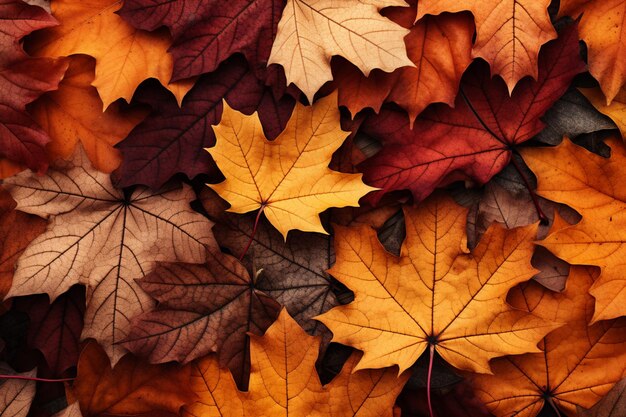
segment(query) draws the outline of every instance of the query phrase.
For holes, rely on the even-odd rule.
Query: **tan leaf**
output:
[[[28,413],[33,399],[35,395],[36,385],[35,381],[22,380],[16,379],[4,380],[0,386],[0,415],[3,417],[26,417]],[[36,370],[33,370],[19,375],[26,377],[36,377]],[[6,365],[3,364],[0,369],[6,370]]]

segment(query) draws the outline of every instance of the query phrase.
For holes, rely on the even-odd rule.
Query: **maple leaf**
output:
[[[500,78],[491,79],[484,62],[476,62],[464,75],[454,109],[442,104],[432,105],[418,117],[411,129],[404,113],[394,110],[382,110],[380,114],[370,117],[361,125],[360,132],[381,139],[384,144],[382,151],[362,164],[365,183],[384,189],[368,197],[377,202],[385,192],[409,188],[416,200],[422,200],[436,188],[457,180],[469,178],[482,185],[506,166],[510,159],[512,147],[530,139],[544,128],[540,118],[567,89],[574,76],[584,70],[585,66],[578,53],[579,49],[575,26],[563,30],[558,39],[549,43],[543,48],[539,58],[539,75],[537,81],[526,79],[520,82],[510,97]]]
[[[143,362],[129,355],[124,356],[112,369],[106,353],[98,344],[91,342],[82,350],[79,362],[77,376],[72,388],[73,393],[79,402],[82,415],[86,417],[105,416],[144,416],[170,417],[178,415],[178,410],[185,404],[193,402],[196,398],[189,388],[190,367],[182,367],[178,364],[152,365]]]
[[[0,188],[0,297],[4,298],[9,291],[11,287],[16,262],[22,253],[30,243],[35,238],[46,230],[47,222],[35,216],[14,210],[15,203],[8,193]]]
[[[235,417],[244,415],[267,416],[279,416],[296,415],[345,417],[349,416],[370,417],[379,416],[392,417],[392,404],[410,375],[406,374],[397,377],[396,369],[353,371],[359,355],[353,354],[340,374],[329,384],[323,387],[315,370],[315,363],[319,347],[319,340],[306,334],[283,308],[275,323],[269,328],[263,337],[251,336],[251,361],[250,388],[248,392],[237,391],[235,384],[226,370],[220,369],[214,358],[210,356],[195,364],[192,373],[192,387],[200,397],[199,401],[183,408],[183,417],[215,416],[226,415]]]
[[[41,295],[18,298],[13,301],[13,309],[27,313],[31,321],[28,331],[28,346],[35,348],[42,352],[50,369],[54,375],[62,375],[64,371],[78,363],[79,354],[80,336],[83,326],[83,318],[85,310],[85,290],[79,286],[73,286],[69,291],[63,294],[50,304],[47,296]]]
[[[0,156],[14,163],[23,164],[34,170],[42,172],[47,166],[47,161],[43,147],[50,139],[26,112],[26,105],[34,100],[44,92],[56,89],[67,67],[67,61],[47,58],[32,58],[25,53],[20,43],[22,38],[35,30],[52,26],[56,24],[55,20],[41,8],[28,5],[18,0],[0,0]]]
[[[0,414],[4,417],[26,417],[28,413],[31,403],[35,395],[36,385],[34,381],[15,379],[4,380],[0,386]],[[36,369],[28,372],[20,374],[22,377],[31,378],[36,376]],[[14,374],[9,367],[9,372],[6,372],[7,364],[0,364],[0,369],[4,370],[3,374]]]
[[[624,162],[626,155],[625,146],[613,137],[605,142],[611,147],[612,153],[610,160],[591,153],[567,140],[557,147],[549,149],[524,149],[522,155],[529,166],[538,178],[538,193],[548,199],[569,205],[583,216],[582,222],[561,230],[548,236],[541,244],[557,256],[572,264],[597,265],[603,272],[590,290],[596,299],[595,311],[593,321],[618,317],[626,314],[624,307],[626,300],[625,271],[623,260],[626,252],[626,238],[622,224],[624,220],[621,210],[626,209],[626,198],[619,185],[624,174]]]
[[[115,174],[115,184],[123,187],[136,184],[145,184],[154,189],[158,189],[177,173],[181,172],[192,178],[201,173],[216,169],[210,157],[202,148],[215,145],[215,136],[211,126],[218,123],[222,115],[222,104],[223,98],[234,108],[249,115],[257,110],[265,132],[269,138],[275,138],[284,128],[294,107],[294,100],[288,95],[276,100],[268,88],[249,71],[244,59],[240,57],[233,57],[221,65],[218,70],[201,78],[187,96],[180,108],[170,95],[166,93],[160,88],[147,88],[139,91],[137,100],[153,107],[153,112],[116,147],[122,151],[124,158],[121,167]]]
[[[134,26],[141,29],[152,31],[166,25],[171,31],[174,41],[169,50],[174,59],[173,80],[179,80],[214,71],[224,61],[235,53],[243,53],[257,75],[266,68],[273,40],[276,35],[278,23],[285,4],[285,0],[264,0],[260,1],[240,0],[226,2],[215,0],[199,2],[192,0],[127,0],[120,11],[120,15]]]
[[[480,57],[484,59],[490,64],[492,73],[500,75],[506,83],[510,94],[515,86],[523,77],[529,75],[536,79],[538,78],[537,63],[540,47],[552,39],[556,38],[556,32],[553,27],[547,9],[550,4],[550,0],[511,0],[504,1],[496,0],[469,0],[461,2],[454,0],[427,0],[420,2],[416,19],[420,19],[427,14],[437,15],[444,12],[452,12],[471,11],[474,16],[477,36],[472,52],[472,57]]]
[[[580,90],[584,95],[592,104],[597,110],[606,115],[615,123],[620,131],[622,138],[626,137],[626,89],[619,90],[612,100],[610,104],[606,104],[605,98],[601,91],[597,88],[586,88]],[[614,128],[614,126],[604,127],[608,129]]]
[[[284,131],[273,141],[265,140],[258,115],[244,116],[225,105],[221,121],[214,129],[217,139],[216,147],[207,149],[226,178],[222,183],[208,185],[231,205],[229,212],[244,213],[261,208],[268,220],[286,239],[288,231],[295,229],[322,233],[326,233],[319,219],[319,213],[331,207],[358,206],[358,200],[374,188],[362,184],[361,174],[347,174],[333,171],[328,168],[332,154],[342,144],[348,133],[341,130],[336,95],[332,95],[318,101],[312,106],[296,105],[294,112]]]
[[[611,389],[608,394],[603,397],[595,406],[588,410],[583,410],[578,407],[578,415],[582,417],[618,417],[626,414],[626,378],[624,378]]]
[[[413,1],[412,8],[391,9],[386,16],[403,27],[410,29],[409,35],[405,37],[405,41],[408,57],[416,66],[399,68],[390,74],[374,69],[367,78],[355,67],[343,61],[333,66],[333,73],[339,94],[339,104],[347,107],[353,115],[367,107],[371,107],[378,113],[383,102],[395,102],[407,111],[412,122],[427,105],[436,102],[442,102],[452,106],[454,102],[462,74],[471,62],[470,51],[474,29],[470,15],[464,14],[445,14],[437,17],[429,16],[415,22],[416,5]]]
[[[159,302],[158,309],[136,316],[132,321],[132,329],[122,344],[135,354],[148,357],[152,363],[174,361],[186,363],[212,352],[218,352],[221,366],[228,366],[241,384],[245,381],[249,367],[247,355],[248,349],[248,334],[262,334],[274,321],[280,310],[280,305],[270,297],[255,288],[254,280],[236,258],[216,251],[208,251],[207,264],[201,265],[174,263],[160,263],[153,272],[138,281],[140,287]]]
[[[491,363],[495,375],[467,375],[476,389],[477,395],[497,417],[503,416],[535,417],[546,403],[556,406],[568,415],[576,415],[576,406],[589,407],[596,403],[623,375],[626,370],[626,343],[626,319],[600,322],[588,327],[588,322],[592,317],[594,299],[587,293],[593,282],[594,269],[573,266],[567,282],[566,290],[562,293],[553,293],[531,282],[512,291],[509,298],[512,305],[550,320],[567,323],[562,327],[547,335],[541,343],[543,352],[497,359]]]
[[[10,297],[38,293],[48,293],[52,301],[76,283],[87,285],[87,308],[82,338],[92,337],[102,342],[115,363],[124,350],[116,344],[127,335],[130,317],[151,307],[152,302],[134,280],[150,272],[157,261],[203,262],[206,258],[206,246],[212,247],[216,245],[210,229],[213,224],[187,206],[195,193],[188,187],[151,193],[142,187],[127,195],[112,186],[108,176],[92,168],[79,146],[72,161],[62,162],[46,176],[36,176],[28,172],[4,180],[4,185],[17,201],[19,210],[51,219],[47,231],[34,240],[18,260]]]
[[[171,43],[171,38],[165,29],[151,33],[135,29],[115,13],[121,8],[122,2],[118,0],[52,0],[51,7],[53,16],[61,23],[57,26],[39,31],[31,37],[28,50],[38,56],[56,57],[77,54],[86,54],[96,59],[95,78],[91,84],[97,88],[105,109],[118,98],[122,98],[129,102],[137,86],[147,78],[156,78],[176,96],[179,103],[193,85],[192,80],[169,83],[172,73],[173,61],[167,50]]]
[[[275,63],[284,66],[287,82],[294,84],[301,89],[311,103],[316,92],[327,81],[332,79],[330,59],[334,54],[348,59],[367,76],[374,67],[389,72],[401,67],[414,65],[407,56],[403,38],[410,32],[379,14],[381,8],[391,6],[408,6],[403,0],[345,0],[338,4],[328,0],[288,0],[278,26],[278,32],[274,41],[268,63]]]
[[[91,58],[79,55],[71,57],[69,67],[57,91],[47,93],[31,105],[30,110],[34,118],[51,137],[51,141],[47,146],[47,153],[50,160],[55,160],[59,158],[68,159],[73,155],[76,144],[80,141],[94,167],[102,172],[109,173],[119,166],[122,155],[112,147],[127,135],[145,116],[145,111],[136,108],[124,109],[119,102],[111,104],[103,114],[102,103],[95,88],[90,85],[93,80],[94,63]]]
[[[606,97],[606,105],[609,105],[626,81],[626,60],[621,53],[626,46],[626,27],[622,24],[623,16],[626,11],[626,4],[621,0],[562,0],[560,3],[559,16],[570,16],[576,19],[580,17],[579,30],[580,37],[587,46],[587,51],[589,71],[599,82],[600,86]]]
[[[436,197],[415,208],[405,207],[406,237],[399,258],[385,251],[373,230],[367,227],[335,228],[335,246],[337,261],[329,272],[355,293],[355,299],[352,303],[334,308],[318,317],[333,333],[333,341],[352,346],[365,352],[356,369],[398,365],[401,372],[413,365],[430,344],[446,362],[458,368],[475,372],[490,373],[489,360],[498,356],[538,351],[536,344],[548,332],[558,326],[532,315],[511,309],[504,301],[509,288],[532,277],[536,271],[530,264],[536,225],[506,231],[497,225],[487,231],[476,248],[469,254],[464,251],[466,210],[445,197]]]

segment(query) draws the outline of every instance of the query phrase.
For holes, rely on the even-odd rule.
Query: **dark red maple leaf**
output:
[[[120,12],[121,16],[137,28],[151,31],[161,26],[168,26],[174,39],[170,52],[174,58],[173,80],[178,80],[214,71],[221,63],[235,53],[243,53],[255,72],[264,71],[277,30],[277,26],[285,4],[285,0],[148,0],[126,0]]]
[[[48,166],[44,148],[49,139],[48,135],[36,124],[26,111],[26,106],[46,91],[56,90],[69,64],[63,60],[29,57],[24,51],[20,43],[21,39],[32,31],[56,25],[56,20],[44,10],[38,7],[29,5],[19,0],[0,0],[0,156],[25,165],[36,171],[43,171]]]
[[[30,324],[28,332],[28,345],[42,352],[53,375],[59,377],[69,368],[77,365],[80,351],[80,338],[83,325],[83,317],[85,310],[85,291],[84,287],[76,285],[60,296],[50,305],[48,295],[37,295],[16,298],[14,302],[14,309],[27,313],[30,318]]]
[[[209,155],[203,148],[214,146],[215,138],[211,125],[217,124],[221,118],[223,98],[227,101],[231,107],[246,114],[258,111],[267,138],[274,138],[285,128],[296,101],[288,95],[276,100],[272,92],[248,69],[243,57],[236,56],[223,63],[218,70],[201,78],[183,100],[182,108],[179,108],[173,96],[159,86],[141,89],[137,100],[153,107],[152,113],[130,133],[128,137],[117,145],[123,156],[123,161],[120,167],[113,175],[114,182],[121,187],[138,184],[144,184],[156,190],[177,173],[183,173],[192,178],[198,174],[210,172],[214,165]]]
[[[576,27],[570,26],[562,31],[558,39],[547,44],[542,48],[539,59],[539,75],[536,81],[529,78],[523,79],[509,96],[505,83],[499,78],[490,79],[489,66],[483,61],[475,62],[464,75],[454,109],[442,104],[432,105],[419,116],[411,131],[406,115],[401,110],[385,109],[378,114],[370,117],[361,125],[361,132],[379,139],[384,143],[383,150],[362,164],[365,182],[383,190],[370,195],[373,201],[378,201],[383,194],[394,190],[409,189],[417,200],[423,200],[437,187],[462,179],[471,179],[482,185],[506,166],[510,159],[513,147],[529,139],[541,131],[544,125],[540,118],[567,89],[575,75],[585,70],[585,65],[580,57]]]
[[[203,356],[211,352],[217,352],[221,364],[230,368],[239,384],[243,386],[249,371],[248,336],[249,332],[260,335],[273,323],[280,310],[280,305],[270,297],[254,287],[255,279],[236,258],[216,251],[208,251],[208,263],[203,265],[178,263],[160,263],[154,271],[138,281],[140,287],[159,301],[158,309],[136,316],[132,321],[132,328],[123,345],[135,354],[148,357],[151,363],[160,363],[174,360],[185,363]]]

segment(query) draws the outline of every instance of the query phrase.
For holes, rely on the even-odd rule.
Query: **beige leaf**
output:
[[[30,406],[35,394],[36,385],[35,381],[12,379],[4,381],[0,386],[0,416],[5,417],[25,417],[28,413]],[[27,377],[36,377],[36,370],[33,370],[19,375]],[[6,369],[6,364],[1,367]]]

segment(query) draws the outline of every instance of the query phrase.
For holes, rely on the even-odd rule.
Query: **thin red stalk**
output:
[[[0,374],[0,379],[11,379],[26,380],[30,381],[47,382],[66,382],[75,380],[75,378],[53,379],[49,379],[33,377],[30,377],[18,375],[4,375]]]
[[[239,259],[240,261],[243,260],[253,241],[260,221],[260,217],[265,207],[264,203],[260,208],[258,212],[255,220],[253,229],[248,242],[244,250]]]
[[[539,201],[536,193],[533,189],[528,179],[523,172],[521,168],[515,158],[515,154],[511,156],[511,161],[514,167],[522,179],[532,199],[537,212],[539,218],[542,224],[546,224],[549,222],[548,218],[542,210],[539,204]]]
[[[558,409],[554,403],[552,399],[553,398],[548,398],[547,401],[555,412],[557,417],[562,417]]]
[[[431,397],[431,387],[432,371],[434,359],[434,352],[435,348],[434,344],[430,344],[429,351],[430,355],[429,362],[427,380],[427,398],[429,413],[430,417],[435,417],[432,406]]]

